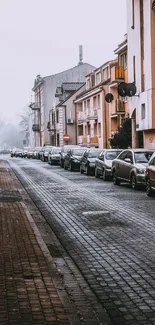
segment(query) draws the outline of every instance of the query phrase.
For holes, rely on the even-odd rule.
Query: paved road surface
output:
[[[14,171],[56,235],[60,242],[76,265],[100,304],[107,312],[112,324],[117,325],[136,325],[140,324],[147,325],[155,324],[155,198],[148,198],[143,190],[135,191],[131,190],[128,185],[115,186],[111,183],[75,172],[65,171],[58,166],[50,166],[46,163],[38,161],[17,159],[7,159]]]

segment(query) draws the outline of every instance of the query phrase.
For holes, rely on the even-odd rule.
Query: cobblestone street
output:
[[[8,163],[18,177],[26,191],[23,195],[31,214],[41,233],[45,243],[53,257],[57,269],[65,287],[66,292],[73,307],[79,315],[80,324],[140,325],[148,325],[155,324],[155,255],[154,251],[155,241],[155,198],[148,198],[144,190],[133,191],[129,185],[114,186],[111,182],[105,182],[101,179],[74,172],[65,171],[58,166],[50,166],[39,161],[16,159],[7,159]],[[31,203],[31,198],[34,204]]]

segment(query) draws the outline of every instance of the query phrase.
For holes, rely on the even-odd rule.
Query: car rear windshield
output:
[[[148,163],[148,162],[151,157],[153,152],[148,152],[149,151],[145,152],[135,152],[134,155],[136,164],[137,163]]]
[[[45,148],[45,152],[47,152],[51,150],[53,148],[51,147],[47,147],[49,148]]]
[[[81,150],[83,149],[73,149],[72,151],[72,155],[78,156],[82,156],[84,153],[86,149]]]
[[[98,156],[101,152],[103,150],[99,150],[95,149],[97,150],[90,150],[88,156],[90,158],[94,158],[98,157]]]
[[[60,152],[61,150],[61,148],[55,148],[52,150],[52,154],[55,154]]]
[[[109,151],[105,153],[105,158],[108,160],[112,160],[116,158],[117,158],[118,154],[122,152],[120,151]]]

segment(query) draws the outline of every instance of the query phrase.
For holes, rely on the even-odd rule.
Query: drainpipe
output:
[[[39,86],[39,103],[40,107],[39,114],[39,119],[40,129],[39,133],[40,137],[40,146],[42,146],[42,142],[41,144],[42,140],[41,133],[41,91]]]
[[[105,90],[102,86],[101,88],[102,92],[102,95],[104,95],[104,99],[102,99],[103,109],[103,148],[107,148],[107,116],[106,107],[105,94]]]
[[[65,115],[64,113],[65,121],[65,134],[67,134],[67,112],[66,105],[62,105],[60,106],[64,108],[64,109]],[[68,141],[66,141],[66,144],[68,144]]]

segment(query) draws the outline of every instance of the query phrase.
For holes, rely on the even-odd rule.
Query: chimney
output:
[[[81,45],[79,45],[79,65],[83,64],[83,46]]]

